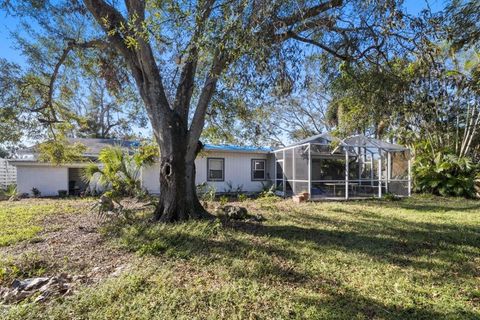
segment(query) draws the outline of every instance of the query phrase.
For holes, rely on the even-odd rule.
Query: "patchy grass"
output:
[[[22,279],[34,277],[38,277],[44,275],[49,265],[45,258],[38,254],[28,252],[23,254],[15,259],[12,257],[0,257],[0,286],[8,286],[13,280],[18,278]]]
[[[77,294],[46,305],[20,304],[0,311],[0,316],[9,319],[73,319],[216,319],[220,318],[313,319],[480,319],[480,201],[431,197],[415,197],[396,202],[380,201],[311,203],[296,205],[289,201],[264,199],[241,202],[250,212],[264,215],[268,221],[261,223],[245,223],[193,222],[169,225],[151,225],[143,215],[130,224],[106,226],[104,233],[113,246],[136,252],[142,258],[136,258],[128,272],[94,287],[86,288]]]
[[[44,220],[48,217],[54,215],[67,215],[78,211],[79,206],[85,201],[63,200],[33,199],[26,199],[14,202],[4,201],[0,201],[0,249],[9,249],[5,247],[9,247],[26,241],[30,245],[35,242],[42,241],[41,233],[47,229],[60,228],[57,226],[49,226],[45,225]],[[47,258],[38,253],[26,251],[16,256],[9,254],[4,254],[0,250],[0,286],[9,285],[15,278],[26,278],[38,276],[42,276],[51,265]]]
[[[16,202],[0,201],[0,247],[14,244],[21,241],[28,240],[34,241],[39,233],[43,230],[42,221],[46,216],[54,214],[66,214],[74,212],[77,206],[74,200],[48,200],[30,199]]]

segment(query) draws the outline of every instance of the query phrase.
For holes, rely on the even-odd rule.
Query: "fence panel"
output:
[[[6,159],[1,159],[0,157],[0,188],[4,188],[9,185],[14,184],[16,184],[16,169],[14,166],[10,165]]]

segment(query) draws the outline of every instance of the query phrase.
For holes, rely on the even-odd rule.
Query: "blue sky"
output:
[[[16,30],[17,26],[17,19],[13,17],[7,16],[2,12],[0,15],[0,58],[5,58],[10,61],[22,64],[25,62],[21,55],[19,51],[14,48],[10,34],[12,31]],[[416,14],[426,7],[428,2],[433,11],[440,10],[444,7],[445,0],[405,0],[404,5],[408,13],[412,14]]]

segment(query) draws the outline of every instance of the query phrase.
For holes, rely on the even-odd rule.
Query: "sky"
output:
[[[14,48],[10,34],[13,31],[17,29],[18,25],[17,19],[15,17],[7,16],[4,12],[0,12],[0,58],[4,58],[11,62],[22,64],[26,63],[22,57],[20,52]],[[445,0],[404,0],[404,6],[407,12],[414,15],[419,13],[422,9],[426,8],[427,4],[435,11],[441,10],[445,4]]]

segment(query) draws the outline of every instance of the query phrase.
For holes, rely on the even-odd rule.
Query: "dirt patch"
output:
[[[34,241],[23,242],[18,244],[0,248],[0,255],[15,260],[20,259],[26,255],[36,255],[46,264],[45,275],[53,275],[67,271],[71,273],[84,275],[91,282],[96,282],[112,274],[124,269],[135,256],[131,253],[111,247],[106,243],[106,239],[98,232],[103,222],[97,216],[89,211],[93,202],[78,203],[78,209],[75,213],[50,215],[44,218],[42,222],[44,229]]]

